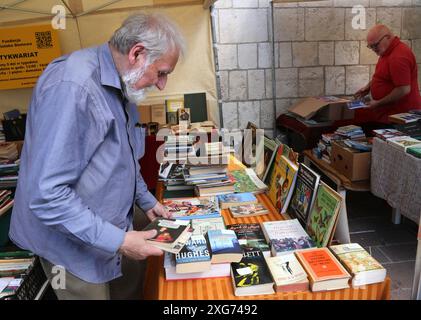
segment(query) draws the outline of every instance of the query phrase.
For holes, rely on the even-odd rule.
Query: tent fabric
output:
[[[156,90],[151,92],[144,104],[164,103],[165,99],[182,98],[184,93],[206,92],[208,107],[208,118],[218,124],[219,118],[214,61],[212,45],[210,14],[209,10],[204,9],[204,3],[209,1],[197,0],[188,1],[184,0],[122,0],[118,1],[90,0],[68,0],[65,7],[67,16],[65,30],[58,30],[62,53],[67,54],[81,48],[99,45],[107,41],[125,18],[137,10],[162,13],[177,23],[186,39],[187,49],[185,57],[180,60],[174,72],[170,75],[165,90],[161,91]],[[54,5],[63,5],[63,1],[42,0],[0,0],[0,28],[7,28],[31,25],[49,24],[52,18],[47,14]],[[27,110],[32,92],[32,88],[26,89],[0,90],[0,113],[16,108],[24,112]],[[3,7],[9,7],[16,3],[13,9],[1,9]],[[66,7],[73,8],[72,13]],[[108,2],[113,4],[104,7]],[[78,14],[77,18],[72,17]]]

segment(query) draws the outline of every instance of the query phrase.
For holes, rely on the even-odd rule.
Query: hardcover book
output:
[[[310,236],[306,232],[297,219],[293,219],[289,220],[272,221],[262,222],[262,228],[266,241],[271,244],[271,248],[272,256],[276,256],[290,253],[296,250],[316,247]]]
[[[264,205],[260,203],[243,205],[238,206],[229,208],[229,210],[231,214],[234,218],[258,216],[267,214],[270,212],[269,211]]]
[[[271,294],[275,292],[273,287],[274,283],[265,259],[261,251],[250,248],[246,248],[242,258],[238,263],[231,263],[231,274],[234,292],[234,296],[262,295],[265,294]]]
[[[406,152],[407,148],[412,147],[421,147],[421,141],[411,137],[407,136],[402,136],[400,137],[396,137],[387,139],[386,141],[391,145],[405,152]]]
[[[293,252],[282,256],[270,257],[266,257],[266,261],[270,270],[270,271],[275,283],[275,288],[276,292],[309,291],[309,282],[307,274],[295,256]]]
[[[400,114],[396,114],[390,115],[388,117],[389,121],[394,123],[403,124],[414,122],[415,122],[421,119],[421,115],[416,114],[412,113],[398,113]]]
[[[334,254],[350,273],[353,277],[351,282],[353,287],[365,285],[379,282],[383,282],[386,276],[386,269],[376,260],[362,247],[356,243],[348,243],[350,244],[335,245],[329,247]]]
[[[192,235],[185,245],[175,257],[176,265],[176,273],[183,273],[202,272],[210,270],[211,260],[207,242],[203,235]]]
[[[270,248],[266,240],[261,227],[259,223],[248,224],[242,223],[240,224],[232,224],[227,226],[227,230],[232,230],[236,233],[239,243],[243,248],[246,247],[257,249],[262,251],[265,256],[270,256]]]
[[[197,198],[182,198],[164,199],[162,203],[165,208],[171,213],[173,218],[183,220],[189,219],[212,218],[221,216],[218,204],[216,197],[199,197]]]
[[[297,175],[295,187],[293,192],[292,197],[287,209],[287,213],[293,218],[298,218],[301,224],[305,226],[307,222],[308,216],[316,194],[318,185],[319,185],[320,176],[308,167],[302,163],[299,163],[299,169]]]
[[[348,282],[351,276],[328,248],[314,248],[312,249],[295,251],[296,256],[309,276],[311,290],[315,292],[318,291],[335,290],[340,289],[349,288]]]
[[[269,184],[268,196],[278,212],[285,213],[287,209],[289,203],[293,192],[296,180],[298,168],[293,162],[289,160],[279,152],[274,163],[272,171],[270,175]]]
[[[266,178],[273,162],[275,158],[276,152],[279,146],[276,142],[276,141],[264,136],[264,146],[263,157],[257,158],[256,161],[256,166],[255,170],[257,174],[257,175],[262,181],[266,181]]]
[[[234,231],[230,230],[209,230],[206,235],[209,245],[211,253],[211,263],[217,263],[238,262],[241,260],[243,251],[239,243],[236,235]]]
[[[258,202],[257,198],[255,197],[253,193],[232,193],[230,194],[221,195],[217,198],[219,199],[220,207],[222,209],[226,209],[232,207],[238,206],[239,205],[254,204]]]
[[[145,240],[147,243],[156,246],[162,250],[167,251],[173,253],[178,253],[182,248],[190,237],[192,233],[192,230],[190,230],[190,226],[188,221],[179,220],[162,218],[156,218],[143,229],[143,231],[153,230],[157,230],[157,235],[153,238]]]
[[[335,231],[339,213],[343,199],[339,194],[324,183],[320,182],[314,203],[310,212],[306,229],[307,232],[315,243],[317,247],[324,247],[329,246]]]
[[[183,99],[169,99],[165,101],[166,111],[166,116],[167,124],[173,125],[177,125],[178,123],[178,110],[184,108],[184,103]]]
[[[410,154],[418,158],[421,158],[421,146],[413,146],[415,147],[411,147],[407,148],[406,152],[409,154]]]

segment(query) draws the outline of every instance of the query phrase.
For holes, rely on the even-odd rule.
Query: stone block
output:
[[[276,77],[275,76],[276,82],[276,97],[279,98],[297,97],[298,93],[298,68],[283,68],[281,69],[276,69],[275,73]]]
[[[239,68],[242,69],[252,69],[257,68],[257,45],[256,43],[253,43],[249,44],[239,44],[238,47],[238,60]]]
[[[307,41],[340,40],[344,40],[344,22],[345,8],[305,8],[305,33]]]
[[[301,97],[318,96],[324,94],[324,76],[323,67],[310,67],[308,68],[300,68],[298,74],[299,72],[299,83],[298,96]]]
[[[265,84],[266,98],[270,99],[271,98],[273,97],[272,92],[273,92],[272,83],[273,83],[272,78],[272,69],[266,69],[265,72]]]
[[[334,7],[353,7],[357,5],[361,5],[365,7],[368,7],[369,5],[369,0],[334,0]]]
[[[293,66],[297,67],[314,66],[318,65],[318,42],[294,42],[292,45]]]
[[[377,23],[380,23],[385,25],[388,26],[395,35],[399,36],[401,35],[402,23],[402,9],[400,8],[377,8]]]
[[[352,12],[352,9],[345,9],[345,40],[365,40],[369,29],[376,24],[376,9],[372,8],[365,8],[365,25],[365,29],[361,29],[364,25],[359,19],[359,10],[355,13]],[[352,25],[355,18],[357,26]],[[353,28],[357,27],[357,29]]]
[[[246,128],[249,121],[254,122],[252,121],[256,121],[258,125],[260,121],[260,101],[245,101],[243,102],[239,102],[238,104],[239,122],[239,127],[240,129],[244,129]]]
[[[249,99],[263,99],[266,97],[265,84],[265,71],[263,70],[249,70],[248,73],[248,85]]]
[[[416,58],[417,63],[421,63],[421,39],[417,39],[412,41],[412,49]],[[418,73],[421,73],[421,71],[419,68]]]
[[[219,0],[215,2],[214,7],[214,8],[218,9],[223,8],[232,8],[232,0]]]
[[[230,129],[234,129],[238,128],[238,118],[237,103],[235,102],[229,102],[225,103],[222,103],[223,126],[223,128]]]
[[[345,67],[341,66],[337,66],[339,67],[326,67],[325,70],[325,94],[328,95],[341,95],[345,94]]]
[[[339,41],[335,43],[335,65],[351,65],[358,64],[359,62],[359,42],[357,41]]]
[[[402,15],[403,13],[402,22],[402,30],[401,37],[404,39],[417,39],[421,38],[420,18],[421,16],[421,7],[416,7],[412,8],[403,8],[403,10]]]
[[[233,8],[256,8],[260,5],[259,4],[258,0],[232,0]]]
[[[219,12],[219,21],[220,39],[221,43],[245,43],[262,42],[269,41],[268,33],[267,9],[221,9]]]
[[[238,100],[247,100],[247,71],[231,71],[229,74],[229,96],[231,101]]]
[[[266,129],[269,128],[273,128],[275,119],[274,116],[273,104],[273,100],[261,100],[260,121],[260,128]]]
[[[410,6],[412,5],[411,0],[370,0],[370,6],[373,7],[395,7]]]
[[[292,47],[291,42],[281,42],[278,44],[279,62],[279,67],[292,67]]]
[[[274,10],[274,41],[304,41],[304,8],[284,8],[280,9],[276,8]]]
[[[319,59],[319,65],[333,65],[334,63],[334,42],[319,42],[319,53],[318,51]]]
[[[220,86],[221,92],[221,97],[222,101],[228,101],[229,99],[229,72],[227,71],[219,71]]]
[[[236,69],[238,68],[237,49],[237,45],[232,44],[228,45],[218,44],[217,47],[219,70],[229,70]]]
[[[292,106],[291,99],[276,99],[276,115],[277,119],[281,114],[283,114],[287,112],[289,107]]]
[[[266,42],[264,43],[258,43],[258,68],[270,68],[272,64],[272,51],[271,44]]]
[[[353,94],[368,83],[369,81],[369,66],[347,66],[346,69],[346,90],[345,94],[347,95],[351,95]]]

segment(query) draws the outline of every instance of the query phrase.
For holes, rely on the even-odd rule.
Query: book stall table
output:
[[[165,271],[163,265],[163,256],[159,257],[148,257],[144,290],[144,298],[150,300],[227,300],[240,299],[263,300],[389,300],[391,280],[387,276],[384,282],[369,285],[358,288],[351,288],[339,290],[320,292],[310,292],[312,291],[279,293],[264,295],[259,295],[236,297],[234,294],[230,277],[187,280],[179,280],[165,281]],[[256,196],[261,204],[262,203],[269,209],[270,213],[266,215],[243,218],[232,218],[228,209],[222,210],[222,215],[226,225],[237,223],[260,223],[266,221],[282,220],[284,219],[276,210],[268,197],[264,193]],[[164,187],[162,183],[158,181],[156,197],[161,201],[163,197]],[[241,169],[242,165],[236,160],[231,158],[229,166],[229,170]]]
[[[341,211],[338,218],[338,223],[337,228],[335,234],[335,238],[341,243],[350,243],[350,239],[348,221],[346,205],[346,190],[355,191],[370,191],[370,180],[355,181],[355,183],[336,170],[329,164],[325,161],[316,157],[311,150],[306,150],[303,152],[304,158],[304,163],[308,165],[312,164],[313,165],[331,180],[335,183],[337,187],[337,191],[343,198],[345,200],[342,206]]]
[[[371,167],[371,191],[374,195],[383,199],[393,208],[393,219],[395,223],[400,223],[402,215],[418,224],[420,227],[421,221],[421,160],[407,153],[392,146],[385,141],[378,138],[374,138],[373,143]],[[421,230],[418,231],[418,246],[416,258],[416,263],[412,295],[413,300],[417,297],[421,299],[420,277],[421,271]]]

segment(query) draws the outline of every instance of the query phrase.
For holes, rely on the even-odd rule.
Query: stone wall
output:
[[[282,4],[274,4],[274,27],[276,82],[276,116],[285,112],[290,105],[302,97],[317,95],[350,95],[368,82],[373,72],[378,57],[366,47],[367,29],[377,23],[387,24],[394,33],[412,47],[416,56],[420,72],[419,76],[421,84],[421,0],[327,0],[323,1]],[[231,129],[246,127],[248,121],[254,122],[261,127],[269,130],[273,128],[272,64],[270,0],[218,0],[214,6],[212,15],[217,54],[217,74],[220,80],[223,122],[223,127]],[[362,5],[366,13],[366,30],[356,30],[352,28],[351,21],[355,15],[351,9],[356,5]]]

